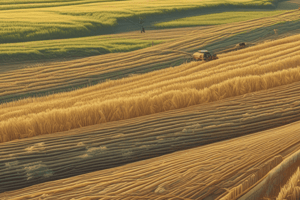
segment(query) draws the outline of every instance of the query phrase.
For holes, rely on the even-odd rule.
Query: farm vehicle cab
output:
[[[206,50],[201,50],[199,51],[194,53],[193,56],[193,60],[198,61],[202,60],[207,61],[218,59],[218,58],[216,54],[213,54]]]

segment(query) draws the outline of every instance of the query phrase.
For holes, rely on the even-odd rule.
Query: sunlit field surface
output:
[[[144,48],[164,42],[163,40],[149,40],[133,39],[119,38],[107,36],[93,36],[89,37],[84,37],[68,39],[48,40],[39,41],[23,42],[3,44],[0,45],[0,61],[12,61],[33,60],[50,59],[57,58],[80,57],[91,56],[95,55],[111,53],[122,52],[126,52]]]
[[[227,100],[208,103],[204,106],[200,105],[163,114],[155,114],[136,119],[126,120],[101,126],[82,128],[69,132],[19,140],[0,144],[0,154],[3,158],[0,162],[8,164],[0,166],[4,182],[0,183],[3,189],[20,187],[23,189],[0,193],[0,198],[7,199],[37,199],[41,198],[54,199],[128,199],[201,199],[208,198],[222,200],[232,200],[262,183],[266,186],[279,190],[285,183],[277,179],[285,175],[287,179],[293,174],[292,169],[300,162],[300,136],[299,121],[279,127],[246,135],[242,135],[249,130],[253,131],[263,129],[273,123],[278,125],[291,115],[299,110],[300,103],[297,96],[300,86],[299,82],[297,83],[239,96]],[[273,189],[270,193],[267,187],[259,187],[253,193],[262,195],[267,197],[274,196]],[[273,179],[262,180],[270,175],[270,171],[283,164],[285,170],[272,173]],[[284,186],[282,198],[293,192],[288,186]],[[288,157],[298,151],[298,155],[289,161],[285,162]],[[195,142],[201,143],[202,141],[208,144],[192,148]],[[124,164],[125,160],[129,162],[124,166],[112,167],[116,163]],[[223,141],[208,143],[217,138],[223,138]],[[152,155],[152,159],[145,159],[145,155]],[[240,136],[232,139],[228,139],[234,135]],[[52,180],[56,180],[38,184],[42,181]],[[76,176],[80,171],[85,174]],[[186,144],[185,150],[179,150]],[[93,168],[93,173],[86,173]],[[141,161],[134,162],[137,158]],[[259,199],[254,196],[253,200]]]
[[[139,0],[0,0],[0,200],[39,200],[43,199],[64,200],[86,199],[125,200],[205,200],[298,200],[300,196],[300,95],[300,4],[300,0],[279,1],[275,0],[157,0],[153,1]],[[194,61],[191,54],[204,49],[217,54],[218,59],[207,61]],[[141,27],[145,27],[147,32],[141,33]]]
[[[167,22],[164,22],[155,24],[155,26],[163,28],[182,27],[210,25],[217,25],[230,23],[234,22],[245,21],[258,18],[262,18],[280,14],[281,14],[287,11],[282,10],[278,10],[280,11],[255,11],[233,12],[226,12],[214,14],[201,15],[199,16],[183,18]]]
[[[223,55],[217,60],[206,63],[194,62],[185,64],[175,67],[117,80],[103,83],[84,89],[49,96],[2,104],[0,112],[0,131],[1,143],[20,138],[65,131],[80,127],[152,114],[223,99],[248,93],[267,89],[300,81],[300,35],[296,35],[241,50],[238,55],[234,52]],[[49,73],[55,69],[49,69]],[[63,76],[69,76],[65,72]]]
[[[149,1],[140,0],[118,1],[96,1],[87,0],[85,1],[67,1],[63,3],[56,1],[52,2],[48,1],[20,1],[16,4],[14,3],[5,3],[3,0],[0,6],[1,11],[0,14],[1,23],[0,42],[3,43],[50,39],[55,39],[86,36],[102,29],[117,25],[117,20],[128,18],[136,18],[151,15],[166,13],[176,10],[185,10],[199,8],[211,8],[211,7],[228,5],[244,7],[269,8],[275,8],[275,1],[271,0],[264,0],[256,1],[252,0],[222,1],[211,1],[207,0],[203,1],[190,0],[184,1],[179,0]],[[69,6],[58,6],[67,4]]]

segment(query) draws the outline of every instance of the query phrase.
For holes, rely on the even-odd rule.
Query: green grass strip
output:
[[[131,25],[139,29],[138,21],[139,17],[145,18],[145,25],[152,26],[147,19],[159,16],[162,14],[177,16],[176,11],[186,11],[198,9],[223,8],[227,6],[231,7],[264,9],[267,8],[275,8],[277,4],[277,0],[214,0],[216,1],[204,0],[199,1],[191,0],[159,0],[155,1],[133,0],[114,1],[108,0],[95,0],[67,1],[64,3],[76,4],[78,5],[55,5],[62,3],[55,0],[51,4],[49,0],[34,0],[30,1],[23,0],[9,1],[0,0],[0,43],[4,43],[33,41],[49,39],[53,39],[72,38],[104,34],[108,34],[123,27],[116,27],[121,20],[131,20],[137,25]],[[158,18],[158,22],[162,22],[164,18]],[[45,7],[33,8],[36,6],[43,6]],[[216,18],[214,24],[218,23]],[[233,19],[228,19],[229,23]],[[6,2],[12,2],[10,5]],[[127,30],[125,26],[124,31]]]
[[[107,36],[94,36],[88,37],[67,39],[51,40],[37,41],[16,43],[0,44],[0,62],[22,61],[27,60],[35,60],[44,59],[59,58],[82,57],[104,54],[108,53],[125,52],[131,51],[148,47],[152,46],[152,40],[127,39],[121,38],[111,38]],[[162,40],[153,40],[153,44],[159,44],[165,42]]]
[[[285,10],[279,10],[275,11],[255,11],[233,12],[227,12],[212,14],[203,15],[191,17],[181,18],[181,19],[164,22],[155,24],[154,26],[161,28],[170,28],[181,27],[211,25],[218,25],[230,23],[255,19],[260,18],[268,17],[286,12],[288,12]]]

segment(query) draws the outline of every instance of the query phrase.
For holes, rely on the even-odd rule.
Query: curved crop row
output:
[[[300,199],[300,171],[298,166],[297,170],[286,184],[282,187],[280,192],[277,197],[276,200],[295,200]]]
[[[0,198],[27,199],[37,199],[45,197],[49,199],[125,199],[129,200],[146,199],[219,199],[225,195],[238,184],[253,179],[253,184],[286,158],[285,152],[295,153],[299,147],[300,136],[299,125],[299,121],[294,123],[245,136],[232,139],[169,154],[158,157],[140,161],[117,167],[106,169],[71,177],[35,185],[16,190],[5,192],[0,194]],[[61,148],[56,142],[54,137],[51,142],[43,144],[35,144],[31,141],[31,146],[26,149],[26,151],[32,150],[31,155],[35,153],[37,155],[31,157],[39,158],[37,157],[47,153],[47,145],[56,145]],[[41,172],[49,171],[54,167],[61,165],[60,172],[66,170],[63,162],[50,165],[40,162],[33,162],[23,166],[35,166],[41,168]],[[87,150],[89,154],[98,154],[100,158],[104,155],[110,156],[109,150],[102,146],[98,146]],[[75,141],[81,138],[77,135],[71,142],[75,143],[64,150],[73,147],[69,154],[73,156],[74,149],[85,149],[85,143],[79,143],[77,147]],[[12,170],[20,168],[20,175],[21,173],[22,163],[12,162],[2,166]],[[60,158],[63,156],[67,157],[66,162],[73,161],[66,155],[57,153],[54,155]],[[94,159],[87,158],[86,162],[93,164]],[[55,162],[53,159],[48,159],[47,162]],[[5,179],[14,174],[8,173]],[[42,175],[29,173],[36,177]],[[18,184],[23,184],[24,182],[18,180]],[[124,154],[129,153],[125,151],[126,146],[124,146]],[[74,168],[78,164],[70,165]],[[15,154],[17,155],[23,155],[27,153]],[[25,151],[21,147],[19,151]],[[10,169],[8,168],[12,165],[15,165]],[[42,154],[37,154],[40,150]],[[6,157],[11,159],[8,154]]]
[[[69,93],[55,95],[49,99],[41,98],[34,99],[31,103],[21,105],[8,104],[0,110],[0,133],[2,142],[22,138],[25,134],[27,137],[58,132],[90,125],[126,119],[172,110],[240,95],[300,81],[300,48],[296,46],[300,43],[300,35],[298,35],[250,48],[241,52],[239,56],[227,56],[204,64],[200,63],[191,63],[161,71],[159,76],[154,76],[155,72],[105,83]],[[279,49],[284,55],[278,53]],[[114,85],[115,81],[119,84]]]
[[[152,71],[157,68],[164,68],[169,67],[172,62],[178,62],[183,60],[185,55],[181,53],[175,52],[171,49],[183,50],[191,52],[204,46],[220,39],[231,37],[232,34],[236,34],[265,26],[269,26],[281,20],[289,21],[299,17],[300,12],[296,11],[291,11],[278,16],[244,22],[240,22],[231,24],[208,28],[203,30],[197,28],[193,33],[189,28],[186,32],[185,36],[170,42],[139,50],[132,52],[103,55],[55,64],[47,66],[15,70],[10,72],[0,74],[0,102],[9,101],[23,97],[48,94],[48,92],[56,92],[70,90],[74,87],[85,86],[90,83],[94,84],[107,79],[125,77],[132,73],[139,71],[143,73],[146,71]],[[291,24],[285,24],[280,28],[282,32],[290,28]],[[119,82],[109,83],[110,85],[122,84],[131,78]],[[162,73],[162,71],[147,74],[147,76],[151,75],[156,76]],[[261,37],[261,33],[253,33],[252,37],[257,38]],[[298,28],[300,26],[296,23],[292,29]],[[27,102],[25,101],[16,102],[15,105],[19,105],[22,102]],[[269,31],[265,30],[264,33]],[[163,75],[166,76],[165,72]]]

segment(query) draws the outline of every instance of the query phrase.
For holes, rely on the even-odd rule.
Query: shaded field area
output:
[[[186,62],[189,57],[186,53],[177,52],[182,50],[191,53],[215,42],[219,42],[216,49],[207,49],[217,51],[217,48],[221,49],[229,45],[234,42],[239,42],[245,40],[245,38],[251,38],[251,42],[255,42],[269,37],[273,37],[275,33],[266,28],[265,33],[262,27],[276,26],[279,33],[283,35],[290,31],[297,29],[300,22],[298,21],[300,12],[296,11],[292,11],[275,17],[271,17],[263,19],[258,19],[246,22],[240,22],[203,29],[199,28],[192,31],[188,30],[181,38],[177,38],[177,40],[130,52],[124,53],[116,53],[90,57],[86,58],[37,67],[17,70],[1,73],[0,87],[5,88],[0,91],[0,102],[2,103],[22,98],[47,95],[53,93],[68,91],[96,84],[111,79],[119,79],[127,76],[133,73],[145,73],[178,65]],[[238,33],[249,31],[249,34],[245,33],[242,37],[238,37]],[[287,21],[277,26],[279,20]],[[223,43],[226,38],[232,43]],[[262,29],[257,33],[253,30],[260,28]],[[171,32],[164,32],[169,35]],[[264,36],[260,36],[263,31]],[[138,36],[134,35],[130,38]],[[26,77],[30,76],[30,80]]]
[[[300,100],[298,95],[300,88],[300,81],[292,84],[230,98],[219,101],[189,107],[136,118],[80,128],[69,131],[0,143],[0,180],[1,192],[17,189],[43,182],[65,178],[95,171],[114,167],[142,160],[151,163],[147,159],[200,146],[206,147],[224,140],[224,144],[230,143],[229,139],[239,137],[239,144],[245,145],[248,139],[244,140],[242,136],[291,123],[300,120]],[[280,144],[276,137],[277,131],[269,131],[268,142],[261,140],[261,144],[274,145],[271,150],[256,149],[260,152],[265,152],[260,156],[265,159],[268,153],[280,152],[283,157],[290,152],[283,152],[296,144],[299,149],[300,134],[296,137],[289,133],[289,137],[284,138],[290,142]],[[217,186],[208,184],[212,187],[207,194],[211,194],[217,190]],[[249,149],[247,157],[251,162],[253,154]],[[230,155],[234,155],[229,148],[225,150]],[[229,160],[224,158],[228,163],[235,162],[233,158]],[[244,163],[245,167],[253,167],[250,163]],[[181,169],[179,161],[174,168]],[[277,141],[276,145],[270,141]],[[194,166],[198,165],[196,160]],[[201,157],[207,154],[203,153]]]
[[[163,40],[165,41],[174,40],[179,37],[181,37],[185,34],[192,31],[197,30],[204,29],[208,27],[179,28],[160,30],[155,30],[147,31],[147,34],[141,34],[138,32],[132,32],[117,34],[105,35],[99,36],[85,37],[73,39],[68,39],[54,40],[53,43],[58,43],[57,49],[60,47],[59,42],[66,43],[71,43],[75,41],[80,41],[81,45],[87,41],[89,45],[94,44],[95,39],[99,39],[99,41],[104,41],[108,39],[113,41],[119,38],[123,38],[123,40],[130,40],[146,42],[147,41],[151,41],[152,46],[152,41]],[[74,55],[81,56],[79,55],[70,53],[67,57],[51,59],[51,58],[36,60],[27,60],[29,61],[23,60],[22,62],[18,61],[10,62],[3,62],[0,66],[0,72],[12,71],[17,69],[37,67],[44,66],[50,66],[54,64],[63,64],[60,62],[79,59]],[[30,44],[30,42],[26,43],[18,43],[21,44]],[[47,41],[41,41],[42,44]],[[53,41],[50,39],[49,44]],[[96,53],[94,52],[85,52],[88,53]],[[7,44],[8,46],[13,44]]]
[[[44,197],[48,199],[69,199],[73,198],[92,199],[98,198],[109,199],[154,199],[158,198],[199,199],[209,198],[214,199],[220,199],[224,197],[235,187],[244,183],[244,191],[259,181],[271,170],[299,149],[300,136],[299,121],[283,126],[259,132],[259,127],[269,128],[270,120],[259,120],[254,123],[246,123],[255,133],[190,149],[169,154],[113,168],[102,170],[96,162],[106,156],[106,164],[115,160],[121,162],[121,157],[114,157],[110,154],[112,150],[106,134],[91,134],[87,140],[82,140],[89,135],[81,134],[71,135],[65,134],[53,136],[44,136],[0,144],[2,156],[1,164],[2,180],[5,180],[1,188],[14,189],[45,181],[58,174],[66,173],[72,173],[73,177],[39,184],[13,191],[1,193],[0,197],[4,199],[8,198],[21,199],[38,199]],[[248,114],[247,106],[252,108],[253,117],[258,115],[255,111],[267,114],[280,110],[272,103],[285,101],[289,95],[288,88],[294,88],[295,84],[290,87],[278,87],[275,93],[262,92],[250,94],[247,102],[240,97],[227,102],[234,104]],[[219,122],[206,130],[212,130],[206,138],[196,134],[206,129],[195,128],[193,132],[188,132],[178,141],[188,146],[199,137],[207,141],[213,137],[219,136],[224,137],[232,135],[244,125],[231,123],[227,126],[229,132],[220,134],[215,130],[222,125],[222,118],[215,118],[213,122]],[[128,136],[132,142],[137,141],[147,137],[145,133],[132,137],[133,131],[140,132],[131,124],[127,129],[131,133],[125,133],[126,129],[123,124],[119,124],[120,132],[124,136],[118,136],[122,148],[127,151],[132,150],[123,139]],[[225,110],[231,106],[219,102],[213,106],[220,108],[218,117],[224,110],[227,114],[226,123],[231,122],[228,118],[237,117],[238,109]],[[176,134],[184,134],[180,131],[173,131],[174,135],[170,137],[161,130],[153,129],[148,138],[160,137],[162,145],[167,138],[176,138]],[[169,122],[162,125],[159,119],[154,124],[160,125],[156,128],[169,128],[171,121],[179,123],[186,121],[168,114]],[[141,154],[147,152],[155,154],[166,150],[158,144],[153,150],[150,145],[149,149],[139,150]],[[89,169],[83,166],[88,165],[96,171],[78,176],[74,176],[76,171]],[[193,114],[206,107],[202,105],[200,109],[190,110],[190,124],[202,121],[193,121]],[[135,154],[133,150],[132,154],[125,151],[122,157],[130,160]],[[74,157],[80,148],[85,150],[81,157]],[[258,109],[252,106],[254,102],[258,102],[260,106],[266,106]],[[238,121],[242,122],[246,119],[238,117]],[[168,146],[177,145],[174,140]],[[50,154],[55,154],[50,158],[45,158]],[[294,98],[298,97],[295,89]],[[15,159],[27,156],[26,159]],[[119,134],[115,131],[111,136]],[[186,130],[193,128],[185,126]],[[76,164],[70,164],[76,159]],[[216,112],[208,108],[207,111]],[[285,121],[281,115],[281,122]],[[220,130],[227,130],[223,126]],[[104,142],[100,146],[100,139]],[[279,115],[286,113],[281,111]],[[211,112],[208,118],[213,116]],[[152,122],[148,118],[146,122]],[[34,172],[29,170],[36,168]],[[283,99],[278,101],[279,96]],[[244,126],[245,130],[249,129]]]

